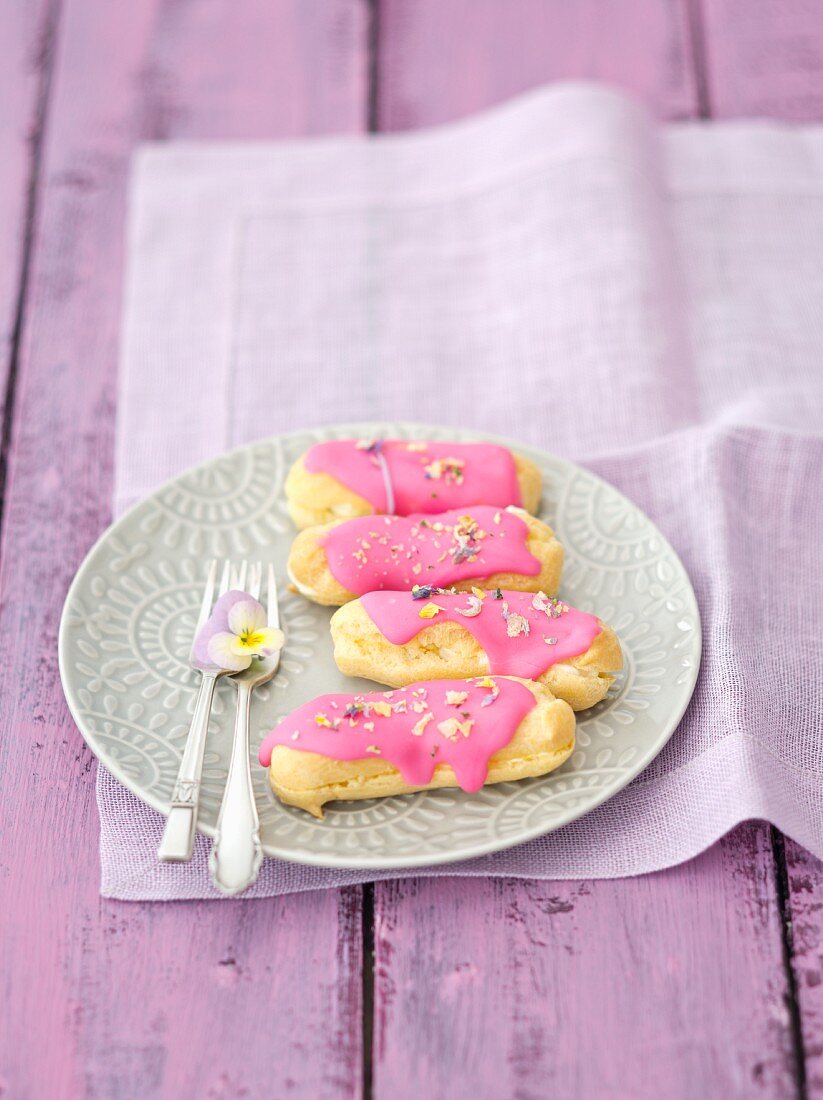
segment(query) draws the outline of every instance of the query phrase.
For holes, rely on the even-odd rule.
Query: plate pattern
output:
[[[476,433],[406,424],[358,424],[281,436],[222,456],[160,488],[116,523],[90,552],[68,595],[60,635],[61,672],[71,710],[87,742],[106,767],[149,805],[167,812],[198,684],[187,660],[207,560],[214,556],[257,557],[274,563],[282,588],[281,608],[287,643],[278,677],[254,695],[252,740],[254,747],[277,720],[311,695],[330,691],[368,689],[374,685],[341,677],[333,662],[328,634],[329,612],[285,591],[285,562],[293,533],[282,498],[283,477],[294,459],[315,441],[354,434],[476,439]],[[269,855],[319,865],[375,868],[410,866],[470,858],[528,839],[572,821],[623,787],[658,753],[676,725],[693,691],[700,657],[700,624],[695,598],[683,565],[650,520],[620,493],[590,473],[551,455],[512,444],[541,467],[545,483],[542,516],[554,527],[567,552],[562,595],[574,605],[596,613],[616,627],[627,664],[607,699],[579,718],[576,750],[565,766],[549,776],[487,787],[475,795],[442,791],[330,807],[322,823],[280,803],[270,794],[263,769],[253,763],[264,848]],[[212,833],[227,772],[233,716],[233,687],[223,680],[216,695],[204,769],[200,825],[205,833]]]

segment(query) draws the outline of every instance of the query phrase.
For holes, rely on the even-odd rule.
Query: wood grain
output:
[[[562,79],[591,79],[611,82],[642,97],[657,115],[668,118],[693,117],[697,112],[697,97],[691,62],[692,51],[686,0],[489,0],[381,0],[379,25],[378,116],[380,129],[396,130],[435,124],[458,118],[550,81]]]
[[[741,828],[696,860],[659,874],[626,880],[567,883],[503,880],[408,880],[376,887],[375,1096],[401,1100],[424,1095],[484,1098],[621,1097],[660,1099],[786,1097],[794,1094],[793,1052],[784,974],[780,966],[781,930],[774,889],[769,830],[760,824]]]
[[[246,5],[68,0],[62,9],[39,191],[40,221],[30,280],[0,555],[0,693],[0,834],[5,838],[0,887],[3,1023],[0,1029],[0,1093],[12,1097],[106,1097],[286,1095],[334,1097],[356,1094],[361,1077],[360,1012],[360,893],[356,890],[246,903],[124,904],[99,899],[93,760],[67,714],[57,678],[56,637],[60,608],[73,571],[109,518],[126,183],[130,150],[140,138],[270,136],[363,128],[366,14],[358,0],[309,5],[289,0]]]
[[[54,658],[59,611],[70,577],[109,513],[126,174],[130,148],[143,137],[259,138],[362,129],[367,115],[367,4],[362,0],[168,3],[106,4],[104,0],[64,0],[38,201],[40,211],[23,343],[0,561],[0,836],[14,838],[0,859],[2,1003],[13,1006],[0,1027],[0,1096],[351,1096],[361,1091],[361,898],[358,889],[241,903],[121,904],[99,899],[92,760],[63,707]],[[574,884],[444,879],[383,884],[376,889],[375,1094],[380,1095],[572,1096],[789,1096],[796,1090],[769,830],[752,824],[688,865],[645,879]],[[579,0],[381,0],[376,121],[397,130],[452,119],[556,77],[606,78],[642,95],[662,117],[688,117],[698,109],[692,50],[705,57],[710,104],[717,114],[779,113],[782,117],[823,117],[817,4],[690,0],[701,42],[691,43],[684,0]],[[49,8],[5,0],[0,8],[5,58],[0,74],[0,210],[5,228],[0,261],[0,329],[7,340],[17,292],[30,157],[26,146],[44,70],[38,45]],[[823,1094],[819,863],[788,844],[795,967],[811,1089]]]
[[[823,117],[823,8],[815,0],[695,0],[690,0],[696,12],[705,62],[708,103],[712,117],[719,118],[760,116],[795,121],[820,121]]]
[[[791,959],[796,987],[796,992],[802,1030],[802,1040],[809,1097],[823,1097],[823,863],[786,837],[788,897],[787,901],[791,922],[790,931]]]
[[[0,225],[4,226],[0,239],[0,422],[3,416],[3,404],[16,327],[25,247],[31,227],[29,188],[34,169],[36,147],[41,129],[40,104],[49,52],[49,36],[52,13],[49,0],[24,3],[19,0],[0,0],[0,43],[2,47],[2,63],[0,67]]]
[[[680,868],[643,879],[585,884],[448,880],[377,885],[375,889],[376,955],[374,1078],[376,1096],[448,1095],[541,1097],[546,1095],[660,1097],[793,1095],[800,1074],[783,959],[783,932],[769,828],[754,824],[739,829],[700,858]],[[705,73],[690,68],[692,48],[683,8],[655,4],[651,19],[641,3],[619,8],[630,47],[619,51],[605,25],[614,8],[586,4],[559,13],[554,5],[516,4],[518,20],[509,5],[471,4],[471,14],[460,5],[413,4],[389,0],[381,8],[380,122],[389,129],[432,123],[459,116],[557,75],[607,77],[646,97],[661,116],[705,113]],[[579,24],[587,12],[597,27],[587,38],[588,55],[581,60]],[[643,23],[643,32],[632,31],[634,15]]]

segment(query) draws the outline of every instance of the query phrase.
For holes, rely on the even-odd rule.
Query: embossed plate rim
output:
[[[674,564],[683,584],[676,593],[685,599],[695,624],[688,653],[693,660],[689,679],[669,690],[683,694],[656,734],[629,764],[603,770],[615,771],[612,779],[596,790],[587,790],[584,800],[560,813],[548,826],[545,821],[507,837],[496,836],[479,843],[463,843],[452,850],[423,852],[420,856],[392,856],[372,853],[361,857],[353,853],[313,852],[264,843],[264,850],[269,856],[307,865],[362,870],[389,870],[445,864],[488,855],[550,833],[585,815],[619,792],[657,756],[674,733],[694,693],[702,652],[702,632],[698,605],[688,574],[675,550],[645,513],[611,484],[589,470],[552,453],[494,434],[450,426],[386,420],[307,427],[249,443],[192,467],[163,484],[135,504],[105,530],[86,555],[69,587],[60,622],[58,649],[60,675],[69,710],[88,746],[114,776],[152,809],[164,814],[168,812],[168,801],[144,785],[132,781],[101,744],[94,730],[85,722],[71,667],[67,666],[68,623],[72,608],[102,550],[147,504],[159,498],[175,486],[222,463],[269,445],[273,447],[309,433],[327,438],[387,434],[397,430],[408,436],[451,434],[459,439],[493,441],[566,471],[562,489],[573,477],[581,476],[595,488],[603,488],[644,521],[647,531],[659,540],[666,560]],[[563,768],[536,781],[549,783],[565,772]],[[213,836],[213,827],[200,821],[198,828],[206,835]],[[499,807],[488,807],[487,813],[499,813]],[[449,792],[431,792],[435,797]]]

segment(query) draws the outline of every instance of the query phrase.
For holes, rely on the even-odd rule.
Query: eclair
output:
[[[495,675],[520,675],[541,683],[576,710],[586,709],[603,699],[623,663],[621,648],[614,631],[595,616],[575,609],[564,602],[544,594],[507,590],[490,592],[479,589],[458,593],[418,586],[410,592],[373,591],[341,607],[330,619],[335,661],[344,674],[366,678],[397,687],[425,679]]]
[[[290,713],[267,735],[259,751],[259,763],[268,769],[272,789],[283,802],[322,818],[324,803],[339,800],[357,800],[445,787],[457,787],[476,793],[483,785],[545,774],[560,766],[574,750],[575,722],[573,710],[543,685],[511,676],[421,682],[394,691],[320,696]]]
[[[549,526],[520,509],[480,505],[464,511],[449,511],[436,516],[367,516],[306,529],[297,535],[288,558],[288,574],[294,588],[313,602],[337,606],[373,590],[410,590],[416,583],[463,590],[473,587],[556,593],[562,568],[563,549]]]
[[[500,507],[515,505],[534,513],[538,505],[541,491],[541,474],[536,464],[500,445],[480,442],[460,442],[344,439],[317,443],[294,463],[284,485],[290,515],[299,529],[353,517],[376,514],[434,514],[484,503]]]

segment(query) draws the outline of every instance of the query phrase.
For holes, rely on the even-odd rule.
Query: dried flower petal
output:
[[[456,609],[457,613],[465,617],[474,617],[480,614],[482,610],[482,604],[480,599],[473,595],[468,596],[469,607],[465,609],[459,608]]]
[[[364,440],[358,440],[355,445],[356,449],[365,451],[371,453],[380,453],[383,445],[383,441],[378,439],[372,440],[362,439]]]
[[[421,736],[429,722],[433,720],[434,716],[432,712],[429,711],[415,724],[411,731],[413,736]]]
[[[462,722],[455,718],[450,718],[438,724],[437,728],[440,733],[449,740],[456,741],[459,735],[465,737],[469,737],[473,724],[473,720],[469,719]]]
[[[419,613],[419,617],[425,619],[432,619],[441,611],[446,610],[443,607],[434,603],[430,602],[421,609]]]

